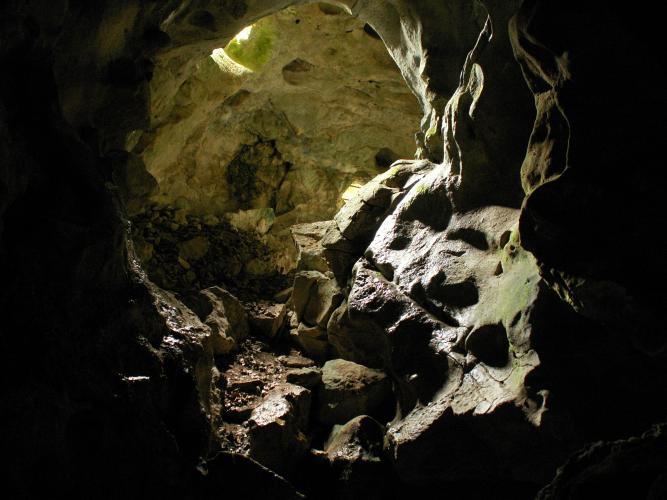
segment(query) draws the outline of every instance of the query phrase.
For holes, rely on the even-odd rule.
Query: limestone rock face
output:
[[[206,52],[170,51],[157,58],[151,85],[151,124],[134,146],[159,185],[154,200],[163,205],[179,202],[195,213],[221,213],[272,207],[278,217],[302,222],[329,219],[340,206],[340,196],[352,183],[363,184],[399,157],[413,157],[415,147],[413,136],[419,127],[420,108],[382,42],[366,33],[363,22],[340,10],[335,14],[325,14],[316,4],[290,8],[254,23],[247,41],[237,41],[228,54],[253,68],[232,71]],[[225,47],[230,38],[219,37],[217,47]],[[252,47],[263,42],[262,55],[255,54]]]
[[[658,369],[651,357],[661,351],[662,340],[648,335],[618,339],[604,347],[595,340],[612,317],[647,325],[652,318],[639,316],[628,289],[612,281],[600,282],[552,270],[562,262],[552,228],[557,227],[556,197],[550,199],[549,212],[543,213],[530,202],[541,188],[527,187],[529,197],[520,210],[517,184],[504,184],[510,171],[518,177],[517,164],[493,158],[519,159],[518,150],[495,135],[490,128],[495,119],[493,105],[504,98],[491,90],[488,82],[506,79],[494,58],[508,49],[494,44],[499,23],[482,28],[462,70],[460,84],[446,106],[443,124],[444,162],[431,169],[389,205],[388,214],[372,214],[373,205],[349,202],[335,217],[340,236],[329,240],[348,243],[370,237],[370,244],[352,270],[348,297],[330,317],[328,339],[341,357],[372,366],[390,367],[395,376],[401,416],[388,427],[388,450],[401,479],[411,484],[464,481],[482,477],[494,483],[510,477],[517,481],[544,483],[560,461],[582,442],[582,436],[602,436],[611,428],[627,428],[627,422],[610,417],[591,428],[581,408],[591,408],[588,365],[624,386],[610,359],[621,359],[633,366],[639,382]],[[534,93],[538,94],[538,117],[523,172],[548,167],[551,154],[557,155],[564,128],[550,122],[563,112],[554,98],[568,77],[562,68],[533,46],[533,20],[545,14],[535,5],[524,10],[512,23],[514,43]],[[536,175],[535,180],[554,196],[560,178]],[[584,346],[593,361],[585,361],[573,345]],[[594,396],[596,407],[607,407],[600,392]],[[571,377],[561,378],[558,366],[568,366]],[[650,357],[642,357],[628,346],[634,343]],[[571,173],[568,186],[583,194]],[[451,463],[439,454],[446,449],[453,450]],[[539,454],[541,466],[522,458]],[[508,12],[489,11],[502,19]],[[371,183],[363,190],[378,193]],[[577,206],[589,201],[581,196]],[[383,220],[378,227],[371,220]]]

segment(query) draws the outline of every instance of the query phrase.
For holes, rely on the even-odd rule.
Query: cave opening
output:
[[[312,231],[312,227],[301,225],[330,219],[369,180],[388,169],[398,158],[412,158],[422,110],[374,28],[333,5],[317,3],[284,9],[249,24],[224,45],[195,60],[186,60],[177,52],[157,59],[150,85],[150,126],[130,133],[125,145],[136,161],[127,170],[126,206],[131,222],[135,251],[151,279],[158,285],[186,297],[213,285],[224,285],[236,294],[270,300],[290,286],[298,263],[299,248],[294,242],[293,231]]]

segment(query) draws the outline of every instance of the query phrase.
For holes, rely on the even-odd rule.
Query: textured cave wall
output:
[[[1,200],[2,340],[6,359],[3,365],[2,446],[13,459],[5,487],[16,495],[34,496],[44,485],[82,497],[92,490],[111,499],[129,491],[179,496],[199,457],[207,454],[210,422],[215,415],[215,390],[211,396],[211,357],[206,328],[184,312],[191,325],[178,324],[173,316],[180,307],[145,280],[127,257],[125,212],[111,173],[135,160],[122,150],[128,132],[148,127],[148,85],[153,69],[152,56],[165,45],[199,46],[206,55],[215,47],[205,41],[233,36],[243,26],[291,2],[223,2],[224,15],[212,26],[197,4],[126,2],[52,2],[41,4],[3,2],[0,55],[6,71],[2,81],[2,154]],[[229,466],[251,477],[259,472],[238,464]]]
[[[658,315],[664,302],[659,167],[664,97],[648,85],[663,78],[659,19],[637,10],[568,2],[485,2],[492,23],[477,2],[370,1],[350,3],[347,9],[378,31],[426,113],[423,156],[444,163],[420,164],[422,179],[364,236],[347,298],[334,331],[346,332],[346,320],[385,340],[370,365],[383,366],[395,380],[402,413],[388,433],[394,468],[412,492],[429,483],[474,494],[491,484],[534,491],[548,481],[568,454],[590,441],[628,438],[665,419],[665,334]],[[0,8],[2,80],[0,86],[0,259],[3,360],[2,366],[1,447],[12,459],[4,485],[14,496],[34,497],[43,484],[81,498],[93,491],[112,499],[128,491],[184,498],[231,487],[226,476],[265,482],[287,499],[293,494],[288,485],[249,462],[220,458],[203,478],[194,467],[207,453],[218,400],[207,327],[146,279],[127,252],[125,211],[111,172],[132,159],[122,148],[129,131],[148,128],[148,92],[155,54],[169,47],[209,54],[218,39],[230,38],[244,26],[292,1],[126,2],[4,2]],[[655,452],[663,441],[658,427],[633,445],[601,444],[572,458],[543,498],[568,498],[614,469],[617,455],[650,465],[620,483],[658,496],[664,492],[664,463]],[[349,357],[358,355],[348,337]]]
[[[272,209],[278,218],[275,222],[283,227],[294,221],[307,222],[330,219],[341,206],[341,195],[351,184],[362,185],[397,159],[414,156],[414,134],[419,128],[420,108],[382,42],[364,30],[364,23],[341,10],[310,5],[285,9],[254,24],[249,41],[238,44],[242,55],[260,42],[268,47],[246,63],[254,68],[226,67],[208,54],[197,56],[180,48],[159,54],[150,86],[151,128],[133,134],[134,149],[159,184],[151,201],[160,205],[171,205],[198,214],[219,216],[240,210]],[[278,159],[276,166],[266,159],[271,153]],[[216,44],[224,48],[229,39],[218,39]],[[249,170],[246,179],[241,169]]]
[[[264,277],[291,272],[296,265],[290,225],[330,219],[344,203],[342,196],[369,181],[399,158],[412,158],[416,148],[414,135],[419,129],[420,107],[381,40],[368,25],[337,7],[314,4],[286,8],[253,24],[248,40],[233,43],[239,59],[249,67],[241,66],[222,52],[230,38],[209,40],[219,47],[212,55],[192,46],[162,50],[156,57],[149,89],[150,127],[131,132],[126,148],[136,156],[126,169],[126,208],[137,229],[145,221],[155,220],[155,212],[170,208],[176,215],[167,222],[193,228],[191,218],[228,221],[236,228],[250,232],[248,239],[255,239],[257,248],[267,248],[267,254],[242,261],[238,273]],[[179,280],[162,277],[187,275],[175,260],[169,266],[162,263],[166,251],[155,244],[157,235],[138,229],[146,243],[139,242],[150,277],[164,287],[175,290],[174,282],[199,283],[204,281],[201,270]],[[218,249],[209,234],[202,235],[212,248],[208,260]],[[233,272],[232,267],[216,260],[216,266]]]

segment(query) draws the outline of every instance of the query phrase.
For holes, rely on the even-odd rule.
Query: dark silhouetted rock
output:
[[[338,497],[342,499],[350,499],[361,498],[378,499],[387,498],[392,484],[388,479],[391,475],[390,469],[384,458],[383,448],[384,440],[384,427],[372,418],[366,415],[362,415],[353,419],[341,426],[335,426],[325,446],[325,451],[338,479]]]

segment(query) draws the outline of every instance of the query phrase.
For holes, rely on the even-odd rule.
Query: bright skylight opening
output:
[[[247,41],[253,28],[253,24],[242,29],[234,38],[234,40],[241,41]]]

